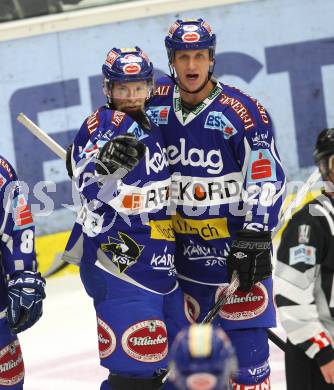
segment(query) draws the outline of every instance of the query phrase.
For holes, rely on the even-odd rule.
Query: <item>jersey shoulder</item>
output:
[[[324,207],[326,210],[326,206],[323,203],[323,199],[326,199],[325,195],[321,195],[308,202],[298,211],[294,214],[288,223],[287,230],[293,229],[301,225],[313,226],[318,229],[324,230],[324,224],[326,217],[323,211]]]
[[[260,102],[256,99],[246,93],[235,87],[225,84],[221,83],[222,91],[218,98],[221,105],[222,105],[233,113],[233,114],[242,124],[245,130],[250,130],[254,128],[265,127],[271,127],[271,119],[268,112]]]
[[[171,96],[173,95],[174,85],[175,85],[170,76],[164,75],[156,80],[153,92],[153,98],[158,97],[162,97]]]
[[[11,182],[17,180],[17,176],[15,171],[13,167],[6,158],[1,155],[0,156],[0,189],[1,189],[9,182]]]

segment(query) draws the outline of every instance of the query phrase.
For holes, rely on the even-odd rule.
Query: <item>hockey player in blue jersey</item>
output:
[[[24,366],[20,344],[16,334],[32,326],[42,316],[42,301],[45,296],[45,281],[37,271],[37,265],[34,247],[34,226],[32,216],[14,169],[4,157],[0,156],[0,200],[1,204],[0,215],[0,347],[0,390],[22,390],[24,379]]]
[[[210,324],[192,324],[190,327],[183,330],[178,334],[171,348],[170,380],[178,390],[226,390],[230,389],[230,379],[235,375],[237,368],[237,361],[234,349],[229,339],[223,330]]]
[[[82,225],[83,252],[80,267],[80,274],[87,293],[93,298],[97,317],[100,363],[110,371],[109,379],[102,383],[101,390],[156,389],[161,388],[161,370],[167,367],[168,344],[173,340],[177,332],[189,322],[186,317],[184,297],[178,285],[174,263],[175,241],[171,219],[166,213],[170,195],[170,173],[163,140],[159,128],[144,114],[144,104],[152,89],[153,67],[145,53],[137,47],[121,49],[114,48],[110,51],[102,68],[104,77],[104,91],[109,102],[91,114],[84,122],[73,143],[71,168],[84,204],[78,215],[77,226]],[[69,253],[75,245],[75,240],[68,245]]]
[[[212,76],[214,70],[216,37],[208,23],[201,19],[191,20],[178,20],[171,26],[165,39],[171,75],[158,79],[153,97],[148,104],[148,112],[160,127],[166,143],[166,152],[172,173],[172,200],[176,205],[176,214],[172,217],[176,238],[176,255],[175,262],[181,287],[187,296],[189,308],[194,320],[201,321],[220,295],[222,286],[230,281],[233,273],[237,270],[240,280],[240,288],[221,310],[219,321],[230,337],[237,353],[240,368],[234,384],[234,389],[256,389],[267,389],[269,385],[268,342],[266,328],[276,326],[275,311],[272,298],[271,257],[271,231],[277,223],[285,188],[285,177],[275,144],[270,116],[258,101],[235,88],[217,81]]]

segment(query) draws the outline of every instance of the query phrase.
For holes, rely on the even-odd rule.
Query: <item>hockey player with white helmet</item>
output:
[[[0,156],[0,200],[1,204],[0,215],[0,390],[23,390],[23,385],[25,372],[21,349],[17,334],[33,326],[42,315],[42,302],[45,297],[45,280],[37,270],[37,265],[34,242],[34,224],[32,215],[24,193],[13,167],[4,157]]]
[[[215,320],[228,334],[236,350],[239,363],[239,371],[233,385],[235,389],[267,389],[269,385],[269,348],[266,328],[275,326],[275,310],[272,299],[271,256],[271,231],[276,226],[285,190],[285,177],[274,141],[271,118],[263,106],[255,99],[235,88],[217,81],[213,76],[215,61],[216,36],[207,22],[201,19],[178,20],[171,26],[165,39],[171,76],[162,77],[157,81],[154,95],[148,104],[148,112],[160,126],[166,143],[166,152],[172,173],[173,189],[173,200],[177,203],[176,214],[172,217],[176,238],[176,253],[175,262],[181,287],[187,295],[189,307],[194,320],[201,321],[219,297],[222,285],[226,285],[236,271],[240,280],[240,288],[220,311],[220,318]]]
[[[106,105],[98,109],[86,119],[76,137],[71,151],[73,176],[83,200],[83,206],[79,213],[77,222],[82,226],[83,252],[80,268],[80,275],[87,292],[93,299],[97,317],[100,363],[110,371],[109,378],[102,383],[101,390],[155,390],[162,386],[161,380],[164,375],[161,370],[167,367],[168,344],[173,340],[177,332],[188,323],[184,307],[184,297],[178,285],[174,264],[175,240],[170,216],[166,214],[170,196],[170,171],[164,151],[165,146],[159,128],[144,114],[144,104],[151,92],[153,84],[153,66],[144,52],[139,47],[129,48],[113,48],[108,54],[102,69],[104,77],[104,90],[108,101]],[[76,246],[75,233],[68,244],[69,252]]]

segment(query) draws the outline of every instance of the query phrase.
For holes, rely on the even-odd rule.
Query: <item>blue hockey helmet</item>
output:
[[[147,81],[148,85],[148,97],[150,94],[153,87],[153,65],[146,54],[138,46],[131,48],[114,48],[109,51],[106,59],[102,67],[102,72],[104,76],[104,85],[103,87],[104,93],[108,98],[109,103],[110,101],[110,90],[113,82],[124,82]]]
[[[210,324],[193,324],[187,329],[181,331],[177,336],[173,344],[171,352],[171,375],[170,379],[178,389],[187,390],[222,390],[228,388],[229,379],[234,375],[237,369],[237,362],[234,350],[229,339],[223,330],[215,327]]]
[[[173,63],[175,50],[195,50],[208,49],[211,61],[215,61],[216,36],[207,22],[200,18],[198,19],[190,19],[182,20],[180,19],[176,20],[170,28],[166,37],[165,38],[165,44],[167,51],[169,62],[171,64]]]

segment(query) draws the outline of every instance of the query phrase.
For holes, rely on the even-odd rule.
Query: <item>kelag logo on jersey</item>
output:
[[[276,174],[276,164],[274,158],[271,153],[269,149],[259,149],[255,151],[251,151],[250,159],[249,164],[247,175],[248,183],[255,183],[261,181],[277,181]]]
[[[170,106],[158,106],[154,107],[150,107],[149,111],[146,113],[149,115],[153,122],[157,124],[157,125],[164,124],[162,125],[168,124],[168,118],[170,110]]]
[[[224,138],[228,139],[232,136],[238,132],[235,128],[228,120],[223,114],[222,112],[216,111],[210,111],[206,119],[206,121],[204,127],[208,129],[217,130],[223,132]]]
[[[118,232],[119,239],[108,236],[108,243],[101,244],[102,251],[112,253],[112,261],[118,268],[120,273],[122,273],[130,267],[136,263],[143,250],[145,246],[139,244],[126,234],[122,232]]]

